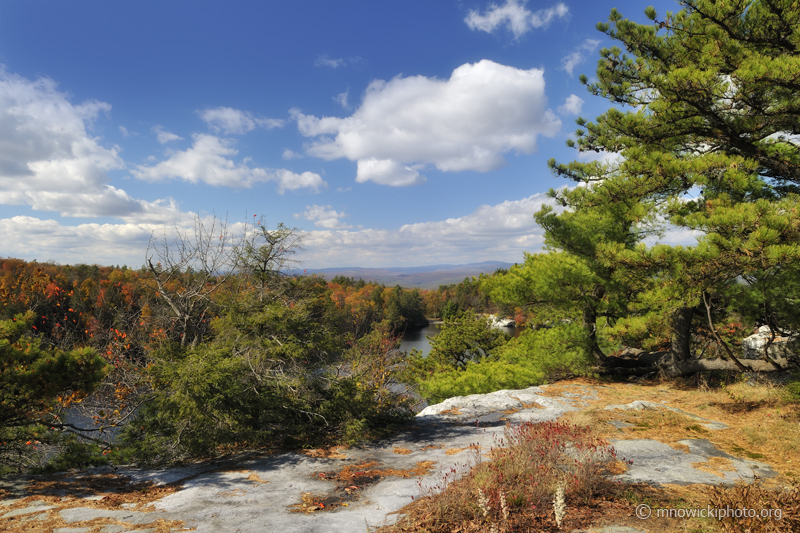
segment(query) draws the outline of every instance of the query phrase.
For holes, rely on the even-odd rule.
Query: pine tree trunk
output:
[[[670,352],[675,361],[685,361],[692,359],[691,348],[691,331],[692,320],[694,313],[694,308],[683,307],[677,310],[673,315],[671,323],[671,343]]]
[[[596,287],[593,293],[593,301],[585,305],[583,311],[583,325],[587,333],[587,337],[589,344],[589,348],[592,355],[598,363],[602,363],[606,362],[608,358],[602,351],[599,346],[597,338],[597,313],[596,308],[597,302],[603,297],[605,290],[601,287]]]

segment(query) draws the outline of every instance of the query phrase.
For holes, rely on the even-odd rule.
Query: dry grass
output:
[[[767,383],[750,384],[741,382],[710,384],[693,380],[637,384],[603,383],[596,400],[590,401],[591,409],[565,415],[565,419],[577,424],[591,426],[603,437],[617,439],[632,439],[651,438],[669,444],[677,449],[685,448],[677,441],[695,438],[707,439],[720,449],[736,457],[761,461],[769,464],[790,481],[800,481],[800,407],[778,386]],[[692,414],[728,425],[729,429],[712,431],[702,426],[703,422],[669,410],[620,411],[604,411],[607,405],[626,404],[636,400],[646,400],[677,408]],[[550,394],[574,389],[576,383],[547,387]],[[617,429],[609,424],[612,419],[634,424],[631,428]],[[584,379],[580,383],[591,384]]]
[[[755,479],[752,483],[738,483],[733,487],[712,487],[707,489],[706,494],[711,505],[719,509],[751,509],[761,516],[734,517],[724,516],[719,522],[719,528],[726,533],[747,533],[755,531],[764,532],[795,532],[800,531],[800,486],[786,489],[765,488],[759,480]]]
[[[725,475],[724,472],[736,471],[733,464],[729,459],[718,457],[712,457],[705,461],[692,463],[692,467],[719,477],[724,479]]]
[[[480,447],[476,444],[471,445],[466,447],[458,448],[451,448],[445,450],[445,454],[448,456],[456,455],[466,450],[478,451]]]
[[[255,473],[251,473],[247,478],[248,480],[253,482],[255,484],[254,485],[267,483],[270,481],[268,480],[263,480]]]
[[[0,514],[27,507],[31,501],[41,501],[55,508],[45,511],[44,520],[27,521],[32,515],[22,515],[5,519],[0,518],[0,531],[12,533],[50,532],[60,528],[88,528],[86,533],[100,533],[105,526],[114,525],[123,526],[127,532],[141,529],[152,530],[156,533],[169,533],[177,530],[192,531],[196,528],[187,528],[184,521],[161,519],[150,504],[181,490],[184,483],[203,474],[199,473],[172,483],[157,485],[150,481],[133,482],[126,476],[111,474],[77,476],[73,473],[64,473],[40,478],[29,483],[26,487],[27,496],[1,508]],[[131,524],[111,518],[98,518],[87,521],[66,523],[59,513],[63,510],[77,507],[110,510],[125,510],[148,513],[154,513],[152,522],[141,524]],[[245,467],[221,467],[210,472],[240,474],[256,486],[270,481],[261,479],[258,475]],[[245,494],[247,490],[237,489],[233,491],[217,493],[218,498],[227,498]],[[10,496],[6,491],[0,491],[0,501]]]
[[[319,478],[334,481],[342,485],[367,484],[384,477],[397,477],[406,478],[414,476],[423,476],[430,472],[433,468],[435,462],[431,461],[418,461],[414,467],[406,469],[382,468],[379,462],[373,461],[368,461],[356,464],[344,466],[340,471],[336,472],[320,473]]]
[[[407,469],[382,468],[377,461],[367,461],[361,463],[344,466],[340,471],[328,472],[322,472],[318,475],[320,479],[336,482],[336,486],[327,494],[302,493],[300,502],[289,506],[290,512],[309,514],[315,512],[330,511],[343,507],[347,507],[358,500],[363,489],[376,483],[385,477],[400,477],[405,478],[423,476],[427,474],[432,470],[435,463],[431,461],[419,461],[414,467]]]
[[[345,446],[334,446],[329,448],[312,449],[304,450],[301,453],[310,457],[317,458],[347,459],[347,455],[341,451],[348,448]]]
[[[181,489],[183,481],[164,485],[155,485],[151,482],[131,483],[129,478],[110,474],[76,478],[65,475],[51,476],[46,480],[35,481],[28,485],[27,491],[30,495],[2,508],[4,514],[10,511],[27,507],[31,501],[40,501],[55,507],[43,512],[0,519],[0,531],[11,533],[29,533],[33,531],[46,532],[65,527],[88,528],[87,533],[100,532],[102,527],[109,525],[120,525],[130,529],[153,528],[156,533],[166,533],[185,527],[185,522],[159,519],[157,514],[153,514],[153,521],[147,524],[133,525],[111,518],[98,518],[88,521],[66,523],[59,513],[63,510],[77,507],[114,510],[134,509],[138,512],[152,512],[156,509],[147,505]],[[25,520],[33,516],[44,514],[43,519],[32,521]],[[101,499],[83,499],[89,496],[101,496]]]
[[[686,453],[689,447],[679,442],[686,439],[705,439],[733,456],[766,462],[782,475],[775,479],[725,488],[699,485],[654,487],[643,485],[610,484],[597,474],[621,475],[629,466],[623,461],[613,460],[605,462],[602,469],[592,471],[590,487],[579,496],[574,492],[568,496],[567,513],[562,530],[556,527],[552,502],[555,485],[540,474],[526,483],[547,488],[531,507],[531,495],[509,484],[509,480],[525,479],[516,460],[508,460],[510,456],[526,459],[536,455],[536,450],[522,447],[512,438],[510,448],[490,450],[491,463],[484,463],[476,452],[475,467],[460,479],[423,492],[424,497],[401,510],[401,518],[395,526],[382,528],[380,532],[489,532],[555,531],[615,524],[641,528],[645,524],[633,514],[636,506],[643,503],[655,509],[704,509],[709,505],[719,506],[782,509],[782,520],[744,522],[730,519],[650,517],[645,526],[650,533],[693,532],[800,531],[800,491],[795,484],[800,478],[800,407],[781,387],[766,383],[689,381],[655,382],[638,384],[598,382],[585,379],[576,379],[546,387],[544,395],[559,398],[566,392],[586,393],[589,388],[597,398],[581,400],[589,406],[581,411],[569,413],[562,419],[575,425],[592,427],[592,438],[619,439],[656,439]],[[686,414],[663,409],[633,411],[605,410],[605,406],[630,403],[636,400],[644,400],[683,410]],[[695,468],[721,477],[733,467],[729,459],[712,457],[705,461],[693,464]],[[694,416],[728,425],[728,429],[710,431]],[[632,426],[619,429],[611,425],[610,421],[623,421]],[[504,521],[501,496],[511,509]],[[549,457],[551,465],[566,466],[556,458]]]
[[[254,486],[259,484],[268,483],[268,480],[263,480],[255,473],[245,467],[236,467],[234,468],[227,468],[219,471],[222,473],[234,473],[249,474],[246,479],[253,482]]]
[[[425,531],[431,533],[448,533],[458,531],[529,531],[556,530],[552,502],[559,485],[564,491],[569,511],[562,525],[567,530],[585,525],[601,509],[619,508],[620,504],[606,497],[616,486],[606,479],[607,467],[620,468],[615,462],[613,449],[586,429],[559,422],[507,426],[504,439],[508,446],[491,448],[492,462],[482,462],[480,450],[475,447],[474,468],[465,475],[452,482],[446,478],[438,485],[425,489],[425,496],[400,511],[402,516],[398,523],[380,531]]]
[[[242,496],[248,492],[242,489],[234,489],[230,491],[222,491],[215,494],[214,493],[214,497],[227,498],[237,497]]]
[[[520,402],[522,405],[521,409],[529,409],[533,408],[544,409],[544,406],[536,402],[525,403],[524,401],[517,397],[511,396],[509,397]]]
[[[624,473],[628,470],[629,464],[624,461],[618,460],[614,460],[607,463],[606,468],[607,472],[611,475],[620,475]]]

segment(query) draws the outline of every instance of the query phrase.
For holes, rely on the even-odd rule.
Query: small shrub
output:
[[[785,384],[784,389],[786,393],[790,400],[796,402],[800,402],[800,373],[795,373],[789,381]]]
[[[42,467],[31,469],[31,473],[51,473],[69,470],[75,468],[82,468],[96,466],[103,466],[110,463],[110,459],[104,451],[98,444],[82,440],[74,436],[67,436],[58,447],[58,453],[47,461]]]
[[[606,478],[606,464],[615,459],[615,451],[606,441],[594,437],[588,429],[561,422],[547,422],[507,426],[504,439],[491,452],[492,462],[481,462],[480,449],[476,456],[476,467],[458,479],[459,473],[454,469],[445,474],[442,482],[431,488],[423,489],[424,497],[404,509],[404,514],[397,524],[382,531],[425,531],[431,533],[448,533],[460,525],[463,531],[523,531],[557,527],[556,522],[569,524],[569,508],[584,504],[613,486]]]

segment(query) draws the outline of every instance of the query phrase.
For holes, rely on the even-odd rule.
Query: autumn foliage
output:
[[[266,284],[268,272],[252,278],[242,271],[201,303],[192,328],[203,335],[194,347],[181,342],[187,330],[165,302],[163,291],[181,295],[196,281],[197,272],[175,271],[159,285],[149,269],[54,264],[0,258],[0,317],[3,357],[0,455],[6,464],[21,469],[45,467],[48,458],[68,448],[79,465],[102,460],[170,460],[188,455],[216,453],[242,445],[262,445],[273,441],[275,431],[290,439],[357,440],[410,413],[405,399],[390,391],[399,357],[395,337],[405,329],[425,324],[425,299],[442,299],[436,291],[413,291],[343,278],[333,280],[277,274]],[[158,445],[163,453],[135,455],[145,449],[121,445],[122,437]],[[226,400],[210,404],[202,391],[222,390]],[[193,397],[185,378],[204,382]],[[169,448],[183,432],[181,450]],[[59,467],[71,465],[70,460],[58,461]],[[248,400],[246,390],[259,392]]]

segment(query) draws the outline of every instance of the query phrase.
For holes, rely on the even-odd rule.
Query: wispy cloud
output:
[[[259,127],[267,129],[280,128],[284,126],[285,120],[261,117],[252,113],[228,107],[217,107],[215,108],[206,108],[197,112],[203,121],[215,132],[221,132],[227,135],[234,134],[245,134]]]
[[[349,109],[350,107],[348,102],[349,90],[348,90],[333,97],[333,100],[340,105],[343,109]]]
[[[304,155],[293,151],[289,149],[285,149],[282,153],[282,158],[285,160],[289,160],[302,158],[305,156]]]
[[[359,266],[363,267],[404,266],[443,263],[464,263],[466,257],[471,262],[494,260],[521,262],[525,252],[536,253],[544,250],[544,230],[535,221],[532,215],[546,205],[558,212],[564,209],[544,192],[517,200],[510,200],[498,204],[480,206],[473,212],[461,217],[408,224],[396,229],[369,229],[347,230],[341,229],[315,230],[308,233],[304,241],[305,251],[297,256],[303,263],[311,267]],[[700,233],[667,226],[660,242],[689,245],[694,244]],[[324,212],[331,206],[324,206],[319,209]]]
[[[183,138],[173,133],[164,130],[162,126],[157,125],[150,129],[157,137],[157,141],[161,144],[167,144],[167,143],[179,140],[183,140]]]
[[[314,66],[319,67],[324,67],[336,69],[336,68],[348,66],[363,66],[366,62],[362,57],[356,56],[345,58],[331,58],[328,54],[324,54],[317,57],[314,62]]]
[[[315,60],[314,65],[318,67],[328,67],[336,69],[341,66],[345,65],[345,59],[341,58],[331,58],[327,55],[321,55]]]
[[[506,0],[505,5],[490,4],[487,10],[482,14],[475,10],[471,10],[465,19],[465,23],[473,30],[478,30],[493,33],[500,28],[505,27],[518,38],[531,29],[547,26],[554,19],[568,17],[569,9],[564,3],[559,3],[552,7],[532,12],[525,8],[526,0]]]
[[[587,39],[570,54],[561,59],[561,69],[572,75],[575,67],[579,64],[583,63],[586,59],[587,54],[591,54],[596,50],[600,43],[600,40],[591,39]]]

